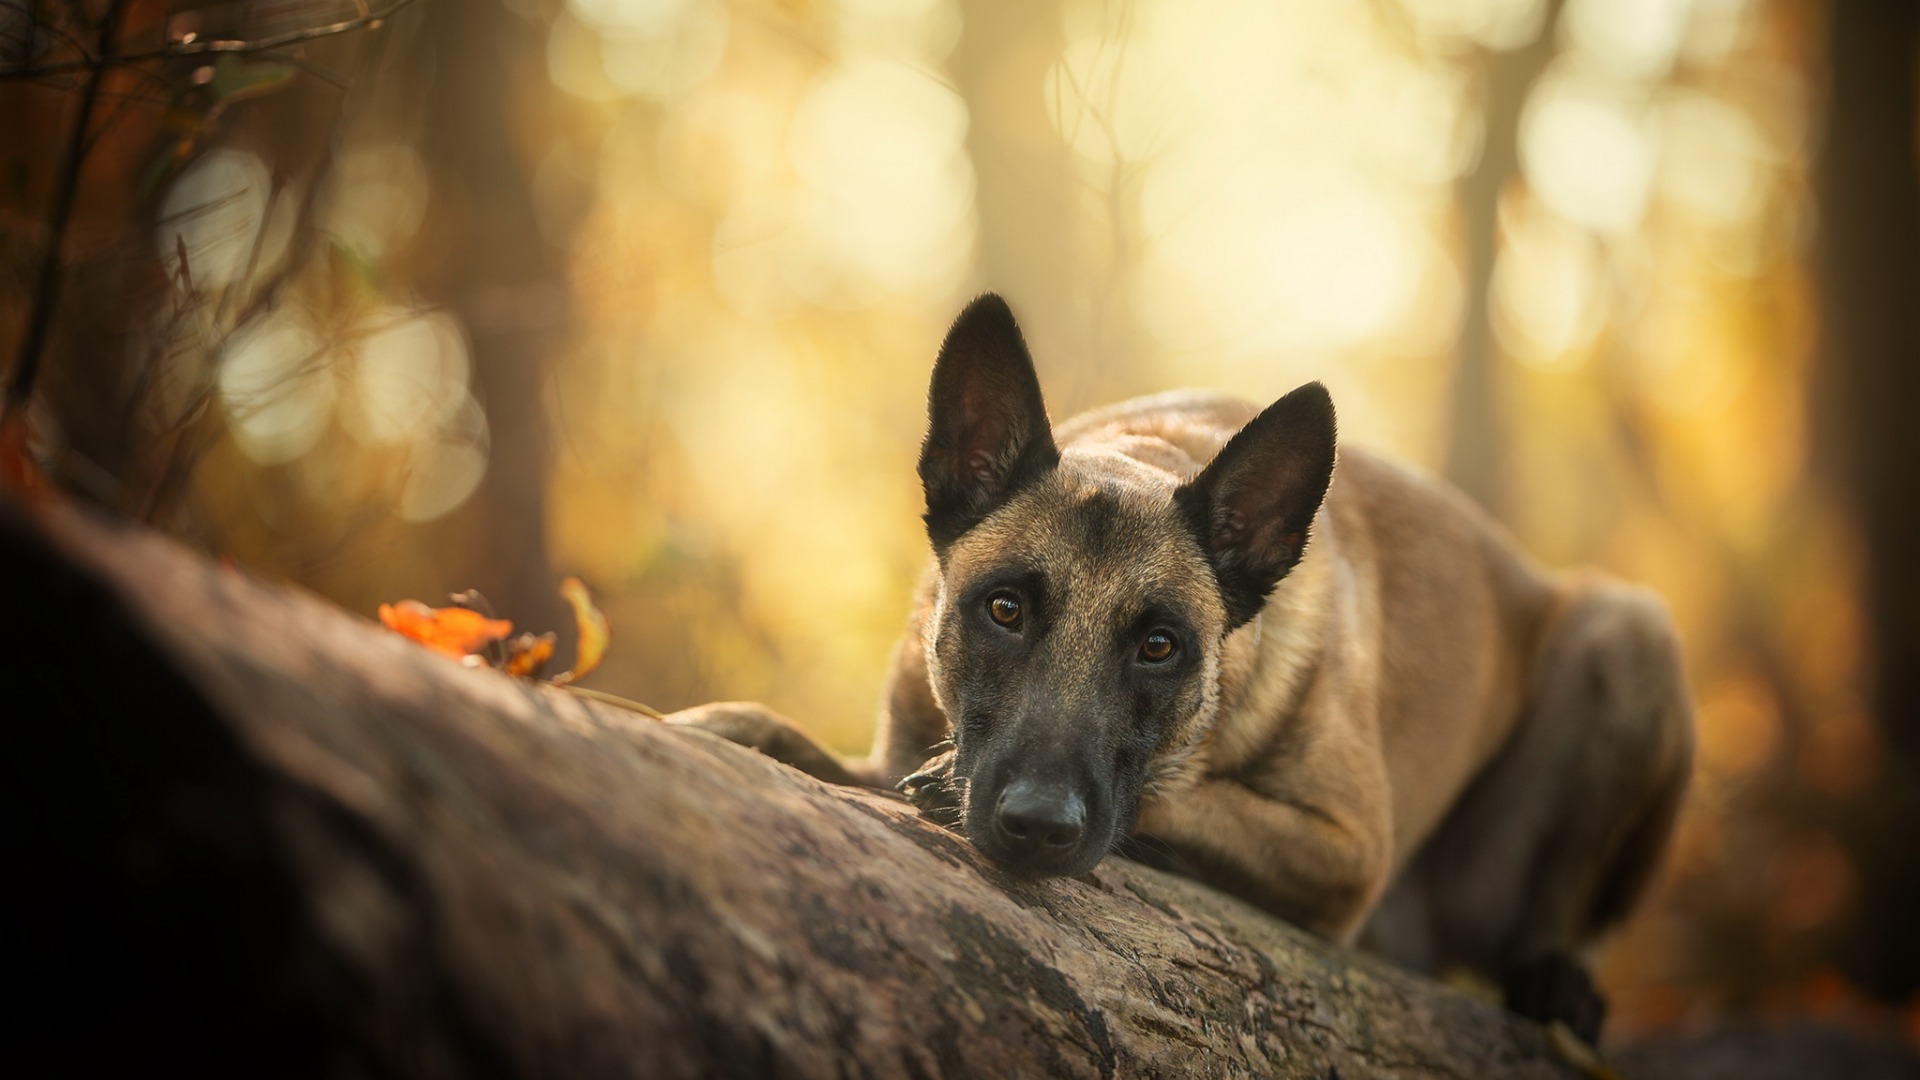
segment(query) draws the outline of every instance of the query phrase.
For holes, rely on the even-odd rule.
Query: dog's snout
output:
[[[1029,854],[1056,853],[1078,845],[1086,827],[1087,817],[1086,803],[1079,793],[1061,786],[1048,786],[1020,780],[1007,787],[998,802],[996,810],[996,825],[1006,843],[1011,847]]]
[[[1023,877],[1044,877],[1084,873],[1098,863],[1110,847],[1116,823],[1111,780],[1081,766],[1095,754],[1089,752],[1043,761],[997,759],[979,765],[964,815],[966,832],[977,848],[1004,870]]]

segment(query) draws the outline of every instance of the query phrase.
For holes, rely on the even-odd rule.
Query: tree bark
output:
[[[14,712],[4,782],[14,803],[8,926],[36,928],[13,947],[12,978],[37,990],[10,1050],[113,1075],[162,1059],[205,1073],[554,1076],[1129,1075],[1469,1077],[1572,1075],[1543,1030],[1473,998],[1307,936],[1206,888],[1114,859],[1078,880],[1021,881],[1002,876],[964,842],[883,793],[830,787],[740,747],[554,689],[455,664],[302,593],[198,560],[157,536],[50,509],[29,517],[0,501],[0,552],[11,610],[0,637],[14,685],[51,689],[51,703]]]

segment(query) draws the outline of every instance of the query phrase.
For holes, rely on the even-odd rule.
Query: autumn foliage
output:
[[[484,599],[475,592],[452,596],[450,606],[436,608],[412,599],[380,605],[377,613],[383,626],[440,654],[470,666],[491,666],[518,677],[540,679],[555,650],[556,636],[551,631],[536,635],[527,631],[513,637],[513,622],[491,616]],[[611,638],[609,622],[597,608],[584,584],[578,578],[567,578],[559,589],[574,611],[578,633],[575,667],[548,680],[558,686],[577,682],[597,668],[604,657]]]
[[[379,610],[380,621],[388,628],[456,661],[477,655],[512,632],[510,621],[488,618],[478,612],[462,607],[433,608],[417,600],[404,600],[392,605],[382,604]]]

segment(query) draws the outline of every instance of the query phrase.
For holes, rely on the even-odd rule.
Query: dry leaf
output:
[[[41,502],[51,494],[51,485],[34,459],[26,409],[9,409],[0,421],[0,491],[8,492],[29,503]]]
[[[382,604],[379,609],[380,620],[388,628],[446,656],[459,660],[476,653],[511,633],[513,624],[506,620],[490,619],[477,612],[462,607],[432,608],[419,601],[406,600],[394,605]]]
[[[522,633],[510,642],[508,648],[509,658],[504,670],[511,675],[530,678],[538,678],[553,655],[556,638],[554,633],[549,632],[538,636],[528,633]]]
[[[610,628],[607,620],[594,604],[584,584],[577,577],[569,577],[562,582],[560,590],[562,595],[573,607],[578,629],[578,642],[575,665],[571,671],[555,676],[551,681],[556,685],[566,685],[584,678],[600,665],[610,641]]]

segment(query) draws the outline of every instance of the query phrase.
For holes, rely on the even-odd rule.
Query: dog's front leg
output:
[[[828,783],[850,786],[882,786],[864,762],[845,760],[822,747],[784,717],[757,703],[725,702],[705,705],[670,714],[665,718],[668,723],[701,730],[753,749]]]
[[[1290,791],[1281,796],[1257,790],[1236,779],[1208,778],[1172,797],[1144,799],[1135,834],[1171,848],[1186,872],[1326,938],[1350,942],[1384,888],[1391,864],[1390,816],[1386,806],[1369,797],[1364,784]]]

